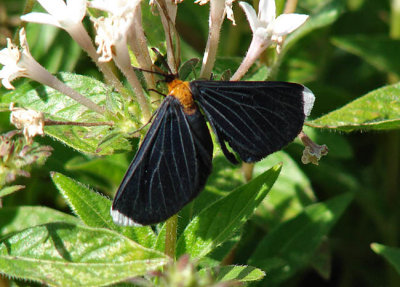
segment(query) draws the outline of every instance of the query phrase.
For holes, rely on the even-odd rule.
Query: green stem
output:
[[[254,163],[247,163],[243,162],[242,165],[242,171],[245,178],[246,182],[249,182],[252,178],[253,177]]]
[[[174,259],[175,259],[175,252],[177,236],[177,227],[178,217],[176,213],[175,215],[170,218],[166,221],[166,227],[165,248],[165,254]]]

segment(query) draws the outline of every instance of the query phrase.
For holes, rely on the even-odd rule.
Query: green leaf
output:
[[[278,162],[284,163],[279,177],[276,181],[270,192],[257,209],[256,213],[258,216],[254,218],[262,225],[268,225],[270,229],[283,221],[293,217],[302,211],[303,211],[304,207],[314,202],[315,198],[310,182],[307,177],[294,160],[287,154],[287,153],[280,151],[269,156],[265,159],[255,164],[254,171],[254,177],[260,174],[270,166]]]
[[[249,260],[249,264],[256,266],[266,271],[268,275],[264,280],[265,282],[264,286],[269,286],[280,283],[291,276],[297,271],[308,264],[311,257],[344,211],[353,198],[353,193],[346,193],[325,202],[313,204],[305,208],[303,212],[291,220],[284,222],[271,231],[259,244]]]
[[[225,241],[214,249],[208,254],[199,261],[199,265],[205,267],[215,267],[220,265],[223,260],[230,256],[229,254],[233,255],[237,246],[237,245],[241,239],[241,234],[242,236],[243,229],[239,230],[241,231],[235,233],[232,237]]]
[[[69,171],[74,171],[76,175],[88,174],[94,176],[98,185],[100,180],[102,182],[107,182],[112,190],[116,190],[120,183],[122,178],[125,173],[127,169],[129,164],[126,154],[114,154],[114,155],[92,158],[87,158],[83,156],[78,156],[71,159],[65,164],[65,169]]]
[[[33,227],[3,239],[0,243],[0,273],[9,276],[37,281],[52,286],[104,286],[136,276],[142,275],[163,265],[167,262],[167,258],[162,253],[145,248],[123,236],[109,230],[92,228],[64,223],[51,223]]]
[[[63,94],[49,87],[33,82],[26,82],[15,89],[7,93],[0,98],[1,103],[8,103],[13,102],[18,104],[18,106],[44,112],[46,119],[61,121],[85,122],[90,123],[107,121],[107,118],[89,110],[77,102]],[[64,143],[81,152],[100,155],[112,154],[116,151],[121,151],[132,150],[128,140],[122,137],[115,137],[111,143],[104,147],[100,148],[98,146],[102,139],[110,133],[110,126],[104,126],[88,127],[65,125],[45,126],[45,133],[50,136]],[[61,73],[60,76],[62,81],[70,87],[101,106],[105,106],[106,97],[110,97],[116,100],[119,99],[119,95],[112,92],[110,88],[105,85],[101,82],[90,77],[67,73]]]
[[[192,258],[200,258],[208,254],[219,245],[234,235],[234,234],[252,214],[254,210],[265,197],[278,177],[281,169],[281,165],[277,165],[272,168],[248,183],[236,189],[224,197],[214,203],[194,217],[178,240],[177,245],[177,257],[186,253],[190,254]]]
[[[150,226],[136,227],[125,227],[114,224],[110,214],[111,201],[103,196],[91,190],[87,187],[59,173],[52,172],[52,177],[53,181],[64,197],[71,208],[82,220],[86,225],[94,227],[103,227],[118,231],[128,237],[142,245],[148,247],[152,247],[156,239],[155,235]]]
[[[28,228],[34,226],[38,225],[57,221],[61,221],[65,223],[72,223],[77,224],[81,221],[76,217],[50,208],[37,206],[20,206],[18,207],[4,207],[0,209],[0,236]]]
[[[165,245],[166,229],[166,225],[164,222],[158,231],[157,238],[154,244],[153,249],[163,252],[165,251]]]
[[[399,275],[400,273],[400,249],[383,245],[378,243],[371,243],[371,248],[375,253],[380,255],[384,257],[387,261],[391,263],[392,265],[396,270]]]
[[[1,198],[14,193],[26,187],[22,185],[15,185],[13,186],[7,186],[1,189],[0,192],[0,198]]]
[[[319,128],[334,129],[349,132],[359,130],[381,130],[400,129],[400,83],[397,84],[386,86],[373,91],[353,101],[341,108],[325,115],[308,123],[310,126]]]
[[[196,67],[198,64],[200,60],[197,58],[193,58],[183,63],[179,69],[179,73],[178,73],[181,80],[187,80],[188,76],[193,73],[196,69]]]
[[[395,73],[400,76],[400,58],[399,54],[400,48],[400,40],[396,40],[392,39],[387,36],[361,35],[353,35],[349,36],[334,37],[331,42],[338,47],[348,52],[358,56],[379,70],[385,73],[390,72]]]
[[[220,266],[213,268],[208,268],[202,269],[198,272],[204,276],[209,273],[219,282],[229,281],[234,280],[244,282],[256,281],[260,280],[265,276],[265,272],[257,268],[250,266],[226,265],[228,266]]]
[[[220,150],[217,150],[213,160],[213,171],[207,181],[207,184],[205,188],[196,199],[186,206],[179,214],[179,226],[183,228],[187,225],[192,218],[204,209],[211,205],[214,202],[227,194],[232,190],[240,186],[244,183],[243,177],[240,171],[240,167],[237,165],[232,165],[225,157]]]

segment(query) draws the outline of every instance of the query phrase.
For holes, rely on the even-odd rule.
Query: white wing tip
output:
[[[308,117],[310,114],[314,104],[315,98],[315,97],[311,90],[304,86],[303,94],[304,106],[303,108],[305,116]]]
[[[123,226],[138,226],[136,227],[143,226],[135,222],[130,218],[124,215],[117,210],[115,210],[111,208],[110,213],[113,220],[115,224]]]

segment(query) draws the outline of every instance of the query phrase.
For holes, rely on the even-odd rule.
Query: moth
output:
[[[197,80],[189,82],[180,80],[176,75],[166,75],[168,94],[164,99],[155,114],[154,119],[123,179],[115,196],[111,209],[111,215],[115,223],[122,225],[148,225],[162,222],[178,212],[198,195],[204,187],[212,169],[213,144],[207,122],[208,122],[227,159],[235,165],[240,161],[230,149],[234,151],[242,161],[249,163],[258,161],[286,146],[300,133],[306,117],[310,112],[314,102],[314,96],[311,91],[302,85],[294,83],[274,81],[207,81]]]

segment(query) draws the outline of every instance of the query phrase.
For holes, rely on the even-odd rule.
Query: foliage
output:
[[[315,107],[303,130],[315,141],[329,146],[329,154],[321,159],[317,167],[301,164],[302,145],[299,140],[255,165],[252,179],[246,183],[239,167],[230,165],[217,147],[213,162],[213,171],[203,192],[179,213],[174,263],[165,253],[167,230],[166,224],[140,227],[126,227],[115,225],[108,213],[113,195],[137,149],[140,134],[136,130],[143,122],[139,104],[125,99],[133,91],[118,92],[104,82],[95,65],[64,31],[43,25],[27,24],[27,33],[32,55],[61,81],[107,110],[103,115],[90,110],[55,89],[24,79],[14,81],[15,90],[0,89],[0,204],[0,283],[45,284],[52,286],[163,286],[184,280],[200,286],[233,286],[237,283],[254,286],[400,286],[399,214],[400,192],[400,69],[400,14],[398,1],[348,0],[305,0],[298,3],[297,12],[311,15],[308,22],[286,38],[279,54],[270,47],[245,76],[244,80],[278,80],[298,82],[307,85],[316,96]],[[180,74],[189,80],[198,77],[207,36],[209,5],[200,6],[186,0],[178,5],[177,28],[180,35],[182,64]],[[214,79],[227,78],[237,70],[251,40],[251,31],[241,10],[234,1],[234,12],[237,28],[225,19],[213,73]],[[43,112],[47,120],[57,122],[101,123],[97,125],[45,125],[45,137],[36,137],[32,146],[10,125],[8,107],[13,101],[17,106]],[[165,36],[158,16],[152,13],[147,2],[142,2],[142,16],[149,47],[157,47],[163,54],[166,50]],[[24,1],[6,0],[4,5],[10,20],[22,14]],[[2,28],[10,38],[16,30],[11,20]],[[277,2],[278,12],[282,11],[285,1]],[[141,81],[145,82],[145,74],[137,72]],[[152,104],[153,112],[160,102],[156,100]],[[132,62],[136,65],[138,59],[131,53]],[[6,46],[5,40],[0,37],[0,45]]]

